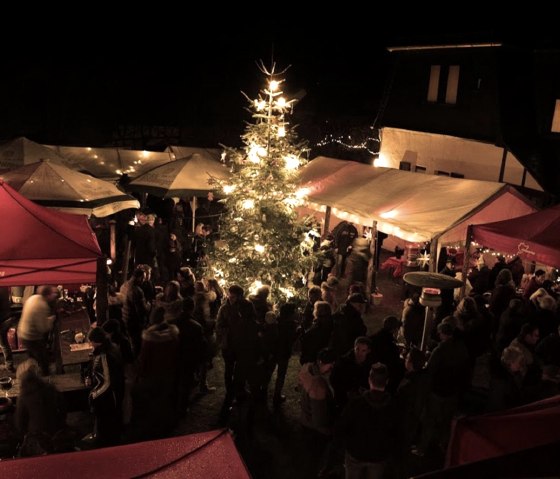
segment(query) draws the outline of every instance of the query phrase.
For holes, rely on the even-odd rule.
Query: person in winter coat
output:
[[[388,378],[387,368],[382,363],[376,363],[371,368],[369,376],[369,390],[349,402],[342,414],[336,428],[336,435],[344,442],[346,478],[352,478],[365,477],[382,478],[389,459],[398,452],[397,419],[396,412],[390,395],[385,389]]]
[[[16,426],[20,436],[24,439],[20,453],[24,456],[31,455],[27,447],[33,437],[40,442],[45,453],[54,452],[53,438],[57,432],[65,428],[66,410],[62,396],[53,385],[45,381],[41,376],[41,372],[38,364],[34,359],[30,358],[20,364],[17,369],[17,378],[20,384],[20,390],[17,402],[16,413]]]
[[[88,338],[94,349],[90,368],[91,380],[91,389],[89,395],[90,406],[95,417],[94,429],[95,441],[96,446],[101,447],[116,445],[120,440],[122,420],[122,404],[124,393],[124,374],[123,367],[119,360],[119,356],[106,334],[101,328],[97,327],[89,331]]]

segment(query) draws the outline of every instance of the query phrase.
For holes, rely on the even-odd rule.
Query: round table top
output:
[[[427,272],[408,272],[403,277],[404,281],[414,286],[429,288],[450,289],[458,288],[462,286],[462,281],[444,274]]]

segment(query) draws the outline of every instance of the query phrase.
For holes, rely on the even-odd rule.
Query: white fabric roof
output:
[[[369,226],[375,219],[379,230],[413,242],[428,241],[437,236],[445,236],[445,241],[464,241],[468,224],[488,221],[489,217],[507,219],[537,211],[534,207],[511,187],[499,183],[421,174],[324,157],[317,157],[300,171],[301,186],[308,189],[308,199],[312,208],[324,210],[325,205],[332,207],[337,216],[352,222]]]

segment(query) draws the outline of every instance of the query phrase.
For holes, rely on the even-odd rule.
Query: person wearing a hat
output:
[[[89,395],[89,402],[95,418],[94,423],[94,434],[96,446],[103,447],[117,445],[120,441],[122,418],[122,403],[124,392],[124,372],[119,356],[104,330],[99,327],[95,327],[88,333],[88,339],[94,349],[90,367],[91,387]]]
[[[366,309],[367,299],[358,292],[349,296],[345,304],[343,304],[338,312],[333,315],[333,329],[330,346],[339,357],[351,350],[357,337],[366,335],[367,329],[363,320],[363,315]]]

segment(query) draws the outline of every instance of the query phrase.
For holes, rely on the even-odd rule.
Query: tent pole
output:
[[[109,219],[110,237],[110,256],[111,260],[114,264],[116,260],[116,222],[114,219],[110,220]]]
[[[329,232],[331,213],[331,207],[327,205],[326,209],[324,219],[323,231],[322,232],[321,239],[325,239],[327,236]]]
[[[470,249],[472,242],[472,234],[473,226],[471,223],[467,228],[464,257],[462,272],[462,279],[463,285],[461,286],[460,295],[461,300],[465,295],[467,278],[470,261],[471,258]]]
[[[420,350],[424,352],[425,351],[426,343],[426,339],[428,331],[428,325],[430,324],[432,315],[431,312],[431,308],[427,306],[425,308],[425,315],[423,327],[422,337],[421,341]]]
[[[196,232],[195,231],[196,223],[196,213],[197,203],[197,197],[195,196],[193,196],[191,204],[192,214],[192,233]]]
[[[432,272],[437,272],[438,256],[438,240],[439,238],[437,236],[433,238],[432,239],[430,243],[430,254],[429,271]]]
[[[131,241],[129,238],[126,242],[125,250],[122,267],[122,277],[121,284],[123,284],[127,281],[128,277],[128,272],[129,264],[131,253]]]
[[[377,264],[377,260],[376,256],[377,252],[377,221],[373,219],[371,233],[370,251],[370,255],[368,263],[366,291],[369,299],[372,293],[376,291],[376,274],[375,265]]]
[[[106,321],[108,309],[108,292],[107,269],[107,259],[105,255],[97,260],[96,289],[96,311],[97,325],[100,326]]]

